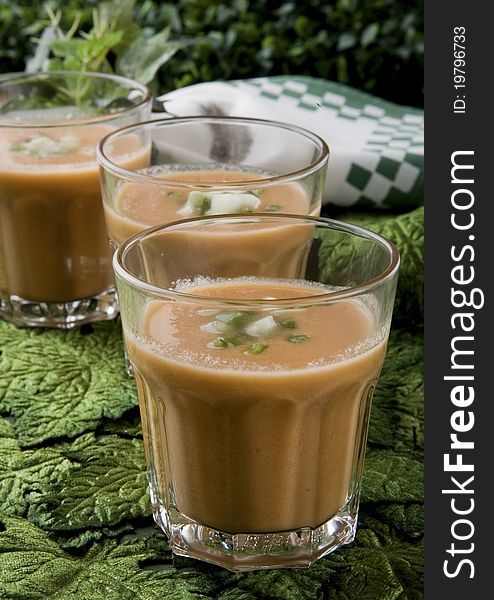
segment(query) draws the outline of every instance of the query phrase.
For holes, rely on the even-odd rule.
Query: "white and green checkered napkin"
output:
[[[394,104],[340,84],[303,76],[278,76],[276,77],[198,84],[171,92],[159,98],[167,113],[179,116],[218,114],[272,119],[296,124],[317,133],[328,143],[331,153],[328,169],[324,202],[347,207],[353,206],[362,207],[376,206],[384,208],[394,207],[409,208],[423,204],[423,160],[424,126],[423,111]]]

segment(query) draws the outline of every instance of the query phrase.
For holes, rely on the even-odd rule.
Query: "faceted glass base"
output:
[[[115,289],[111,287],[94,297],[69,302],[51,303],[27,300],[15,295],[7,296],[0,296],[0,317],[20,327],[43,327],[63,329],[69,329],[85,323],[116,318],[118,314],[118,304]]]
[[[276,568],[293,568],[308,567],[320,558],[345,544],[352,542],[355,536],[357,523],[357,511],[349,508],[356,503],[349,503],[336,515],[315,529],[307,527],[292,531],[265,533],[230,534],[204,526],[174,511],[169,516],[164,508],[154,510],[154,519],[171,540],[173,552],[178,555],[201,560],[220,566],[235,572]]]

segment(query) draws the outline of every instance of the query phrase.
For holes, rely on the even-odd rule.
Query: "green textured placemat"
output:
[[[382,374],[375,396],[371,419],[358,532],[355,542],[324,558],[307,570],[278,570],[239,574],[191,560],[172,557],[166,537],[153,525],[148,501],[143,446],[134,382],[124,373],[120,321],[101,323],[68,332],[19,329],[0,321],[0,600],[140,600],[217,598],[221,600],[332,600],[410,600],[423,598],[423,465],[422,306],[423,213],[420,209],[400,216],[351,215],[347,218],[380,232],[397,244],[403,259],[396,306],[396,317]]]

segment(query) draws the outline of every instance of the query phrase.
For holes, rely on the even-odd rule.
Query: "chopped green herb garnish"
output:
[[[296,344],[301,343],[307,340],[310,336],[306,334],[301,334],[299,335],[294,335],[287,338],[288,341]]]
[[[250,354],[254,355],[259,354],[263,352],[268,348],[267,344],[260,343],[256,343],[249,347],[247,351],[243,353],[246,354]]]
[[[252,213],[253,212],[252,208],[248,207],[243,207],[240,212],[244,214]]]
[[[194,191],[190,192],[184,205],[177,213],[178,214],[184,217],[199,216],[205,215],[211,206],[211,198],[202,192]]]
[[[66,135],[57,140],[53,139],[46,135],[41,134],[33,136],[27,140],[19,143],[15,143],[10,146],[10,150],[13,152],[27,154],[42,159],[62,156],[79,150],[79,140],[75,137],[70,135]]]
[[[232,348],[243,345],[244,354],[260,354],[268,348],[267,340],[280,334],[285,330],[293,330],[299,327],[297,321],[290,319],[275,319],[272,314],[261,318],[259,311],[247,310],[232,310],[214,314],[214,321],[201,326],[201,330],[221,336],[208,343],[208,348]],[[297,335],[290,335],[285,338],[290,343],[299,344],[310,338],[310,334],[299,334]],[[251,338],[257,338],[257,343]]]
[[[278,211],[281,207],[281,205],[275,204],[270,204],[265,207],[264,210],[268,212],[274,212]]]
[[[242,342],[236,338],[231,337],[227,338],[223,337],[218,337],[210,343],[210,347],[219,348],[232,348],[238,346],[242,344]]]
[[[229,312],[220,313],[215,316],[216,320],[218,320],[231,326],[235,328],[239,328],[244,326],[247,319],[253,314],[253,311],[227,311]]]
[[[201,216],[205,214],[209,209],[211,205],[211,201],[210,198],[204,195],[199,192],[192,192],[189,196],[189,200],[196,214]]]
[[[263,191],[262,189],[256,189],[254,190],[250,190],[247,192],[256,196],[256,197],[260,197],[262,195]]]

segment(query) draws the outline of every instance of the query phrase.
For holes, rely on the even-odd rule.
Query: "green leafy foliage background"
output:
[[[163,92],[199,82],[286,74],[315,76],[346,84],[398,103],[413,106],[423,106],[423,1],[407,0],[276,0],[234,0],[227,2],[216,0],[178,0],[171,2],[146,0],[135,3],[131,22],[150,39],[164,30],[169,29],[170,41],[181,46],[174,55],[158,72],[158,89]],[[34,53],[36,46],[32,39],[40,36],[48,21],[44,4],[62,11],[61,28],[68,30],[79,12],[81,30],[90,30],[92,22],[92,9],[102,3],[96,0],[50,0],[46,3],[27,0],[0,0],[0,72],[24,70],[26,59]],[[133,52],[132,56],[142,57],[141,52]]]
[[[19,329],[0,321],[0,599],[7,600],[197,600],[207,598],[226,600],[413,600],[423,599],[423,447],[422,308],[423,211],[419,209],[400,216],[340,215],[381,232],[398,245],[402,255],[402,272],[397,293],[397,312],[381,377],[375,392],[370,425],[357,540],[315,563],[310,569],[267,571],[237,574],[196,561],[173,557],[165,535],[152,523],[148,498],[143,445],[135,386],[124,370],[120,321],[99,323],[68,332]]]

